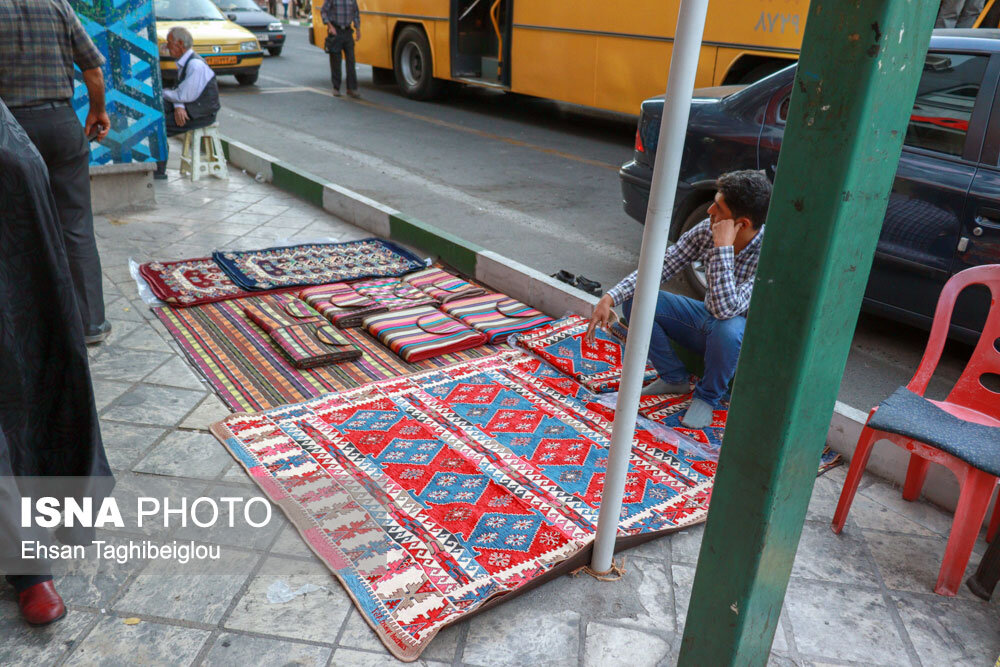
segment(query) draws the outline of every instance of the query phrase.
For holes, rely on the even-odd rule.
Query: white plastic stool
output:
[[[218,122],[209,126],[188,131],[184,135],[180,169],[181,176],[189,175],[192,181],[196,181],[202,176],[211,175],[221,179],[228,179],[228,170],[226,160],[218,130]]]

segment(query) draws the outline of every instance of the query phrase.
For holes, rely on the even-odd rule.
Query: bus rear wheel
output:
[[[404,94],[412,99],[425,100],[433,98],[440,92],[441,82],[433,77],[433,63],[429,43],[423,31],[413,26],[408,26],[399,33],[394,49],[394,66],[396,82]]]

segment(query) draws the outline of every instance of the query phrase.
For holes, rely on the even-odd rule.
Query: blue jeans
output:
[[[744,315],[722,320],[713,317],[702,302],[661,290],[658,296],[649,349],[649,359],[662,379],[669,383],[679,383],[688,380],[688,371],[671,347],[670,339],[683,346],[704,355],[705,373],[694,389],[694,396],[715,407],[725,394],[736,369],[746,322]],[[625,315],[631,320],[632,299],[622,304]]]

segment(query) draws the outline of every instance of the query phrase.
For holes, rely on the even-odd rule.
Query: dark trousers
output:
[[[340,90],[341,82],[341,51],[344,55],[346,74],[346,84],[347,90],[357,91],[357,82],[355,62],[355,45],[353,29],[350,25],[343,28],[338,27],[337,34],[327,38],[326,46],[329,56],[332,86],[334,90]]]
[[[660,290],[656,306],[648,356],[661,378],[668,383],[686,382],[690,374],[670,344],[671,340],[704,356],[705,372],[695,387],[694,396],[715,407],[726,392],[736,370],[746,321],[743,315],[721,321],[710,314],[703,302]],[[622,305],[626,317],[630,317],[633,302],[630,298]]]
[[[14,115],[38,150],[48,168],[50,185],[56,204],[78,307],[80,311],[85,333],[94,333],[105,321],[101,265],[94,233],[89,172],[90,148],[81,124],[71,107],[67,104],[56,108],[42,109],[11,109]]]
[[[206,127],[214,123],[218,115],[214,114],[210,116],[199,118],[191,118],[182,126],[177,125],[174,115],[174,105],[167,100],[163,100],[165,120],[166,135],[170,137],[185,133],[190,130]],[[157,162],[157,173],[164,174],[166,171],[167,157],[169,153],[169,146],[166,142],[164,145],[164,160]]]
[[[34,585],[52,580],[53,576],[50,574],[42,575],[7,575],[6,580],[14,588],[16,593],[20,593]]]

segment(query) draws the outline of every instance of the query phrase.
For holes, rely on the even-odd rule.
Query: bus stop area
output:
[[[98,538],[113,542],[141,536],[165,543],[174,540],[223,541],[225,565],[218,573],[164,574],[142,560],[123,566],[88,559],[85,566],[55,575],[70,612],[65,620],[40,630],[22,625],[12,593],[4,588],[0,602],[0,662],[7,664],[241,664],[376,665],[397,663],[362,619],[348,595],[277,510],[267,529],[234,535],[232,531],[151,530],[146,536],[100,529]],[[191,368],[178,345],[138,294],[128,261],[200,256],[208,248],[261,248],[282,240],[358,240],[372,234],[233,168],[227,181],[172,179],[156,183],[157,208],[145,212],[97,217],[96,226],[103,267],[105,300],[114,331],[103,345],[91,349],[91,368],[107,453],[118,480],[115,494],[124,508],[140,494],[168,497],[226,495],[257,496],[260,490],[206,428],[230,412]],[[926,501],[904,502],[898,487],[866,474],[842,535],[834,535],[829,526],[847,472],[843,465],[816,479],[769,662],[776,665],[986,665],[1000,653],[997,598],[985,603],[962,586],[955,597],[941,597],[932,591],[953,517]],[[445,629],[419,658],[422,664],[475,665],[545,665],[670,664],[676,663],[704,527],[697,525],[626,551],[623,578],[607,583],[585,576],[561,576],[521,596]],[[966,576],[973,573],[987,543],[978,539]]]

